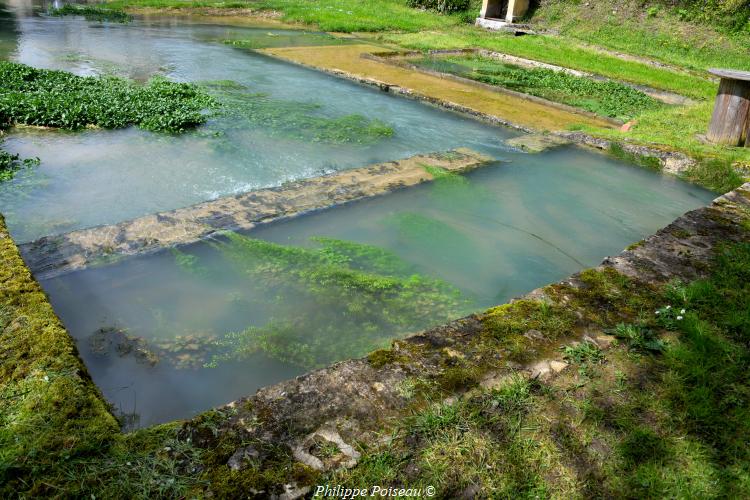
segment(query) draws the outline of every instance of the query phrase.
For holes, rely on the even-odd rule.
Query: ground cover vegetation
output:
[[[65,4],[62,7],[50,9],[49,13],[53,16],[81,16],[90,21],[111,22],[115,22],[124,23],[132,20],[132,16],[119,9],[113,9],[92,5]]]
[[[203,111],[215,105],[213,100],[195,85],[173,82],[163,78],[154,78],[145,85],[139,85],[124,79],[112,77],[83,77],[62,71],[38,69],[15,62],[0,62],[0,121],[10,125],[27,125],[60,128],[75,130],[92,126],[104,128],[120,128],[135,125],[148,130],[160,132],[181,132],[205,122],[208,115]]]
[[[485,83],[495,85],[580,108],[604,116],[626,121],[647,110],[655,110],[663,107],[659,102],[640,91],[618,82],[610,81],[600,81],[543,68],[528,69],[479,56],[453,57],[426,57],[415,63],[419,66],[442,72],[455,74]]]

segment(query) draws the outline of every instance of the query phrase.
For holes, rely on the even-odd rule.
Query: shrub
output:
[[[407,5],[413,8],[420,8],[445,13],[463,12],[469,9],[470,5],[470,0],[407,0]]]

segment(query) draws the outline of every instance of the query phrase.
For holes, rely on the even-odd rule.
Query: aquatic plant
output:
[[[27,159],[23,159],[18,155],[9,153],[0,149],[0,182],[11,180],[17,171],[23,168],[28,168],[39,165],[39,158]]]
[[[139,85],[124,79],[112,77],[83,77],[62,71],[38,69],[19,63],[1,61],[0,66],[0,123],[32,125],[70,129],[79,129],[91,126],[106,128],[120,128],[136,125],[147,130],[163,132],[180,132],[204,123],[208,117],[204,110],[215,106],[215,101],[200,88],[192,84],[173,82],[161,77],[154,78],[145,85]]]
[[[86,20],[93,21],[126,23],[132,20],[132,16],[121,10],[91,5],[66,4],[59,8],[54,8],[50,9],[49,14],[53,16],[83,16]]]
[[[197,257],[191,254],[183,252],[176,248],[172,248],[170,251],[175,260],[175,264],[183,270],[200,277],[204,277],[208,276],[209,272],[207,268],[199,264]]]
[[[246,38],[238,39],[227,39],[222,43],[244,49],[257,49],[281,47],[304,46],[320,46],[343,45],[352,43],[349,39],[334,36],[327,33],[304,32],[282,33],[267,32],[257,34],[251,37],[247,37],[247,33],[242,35]]]
[[[248,123],[263,127],[264,131],[269,134],[304,141],[337,144],[351,143],[370,144],[394,134],[393,128],[378,119],[370,119],[360,114],[352,114],[340,116],[329,116],[324,113],[321,105],[316,103],[275,99],[264,93],[253,93],[240,84],[232,85],[230,81],[200,83],[221,105],[220,112],[233,118],[236,128]]]
[[[392,338],[458,317],[470,309],[470,304],[455,287],[443,281],[414,273],[413,267],[390,252],[373,246],[347,241],[324,238],[314,238],[315,247],[286,246],[227,232],[225,241],[215,243],[215,247],[234,265],[267,297],[274,312],[271,320],[263,326],[251,326],[243,331],[230,333],[216,343],[220,351],[214,358],[214,364],[229,359],[239,359],[261,352],[280,360],[308,368],[323,366],[344,358],[360,356],[388,344]]]

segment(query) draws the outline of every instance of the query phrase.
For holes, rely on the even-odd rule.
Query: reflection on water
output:
[[[710,192],[574,148],[565,148],[539,155],[524,155],[524,162],[501,163],[458,177],[255,229],[247,235],[270,243],[221,239],[71,274],[42,283],[66,325],[78,341],[83,357],[106,396],[125,412],[139,412],[142,425],[186,416],[336,360],[364,354],[410,332],[498,303],[597,263],[687,211],[711,200]],[[160,359],[153,365],[150,354]]]

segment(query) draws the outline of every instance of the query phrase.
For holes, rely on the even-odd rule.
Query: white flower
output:
[[[660,311],[658,310],[654,312],[656,313],[654,314],[659,315],[660,313]]]
[[[671,305],[667,305],[666,308],[667,310],[671,309]]]
[[[679,321],[683,319],[683,316],[679,315],[675,318]]]
[[[44,379],[45,382],[49,382],[49,376],[45,375],[43,379]]]
[[[686,312],[686,310],[685,309],[681,309],[680,314],[685,314]]]

